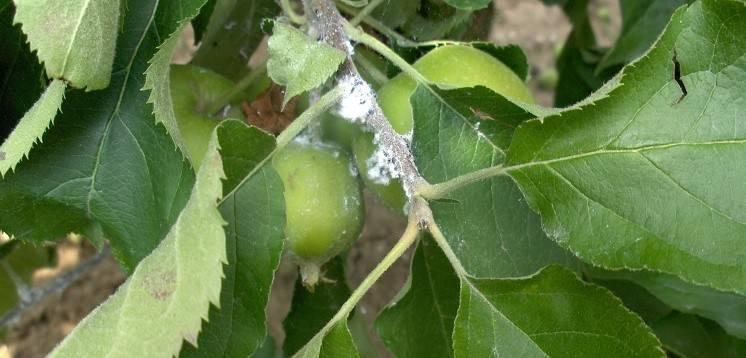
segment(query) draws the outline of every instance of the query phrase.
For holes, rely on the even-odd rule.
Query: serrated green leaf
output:
[[[116,40],[119,29],[120,6],[119,1],[95,0],[15,0],[16,8],[15,23],[22,23],[22,29],[28,36],[32,51],[36,51],[39,59],[44,65],[48,76],[55,79],[63,79],[69,82],[73,87],[93,90],[106,88],[110,81],[115,53]]]
[[[283,244],[285,220],[281,181],[270,165],[265,165],[267,159],[275,147],[274,137],[239,121],[230,120],[222,122],[218,129],[224,166],[227,178],[224,184],[225,199],[220,206],[220,211],[228,223],[226,230],[228,265],[224,267],[224,275],[219,308],[211,307],[208,322],[204,325],[196,348],[188,344],[182,349],[180,357],[212,357],[216,356],[246,357],[256,350],[266,337],[266,306],[275,271],[278,267]]]
[[[340,321],[326,332],[319,333],[298,352],[292,356],[295,358],[335,358],[344,357],[355,358],[359,357],[357,349],[347,325],[347,318]]]
[[[192,18],[191,22],[194,33],[194,42],[199,43],[203,37],[206,31],[209,24],[210,19],[214,11],[217,0],[206,0],[205,5],[201,9],[199,13],[196,17]]]
[[[490,0],[446,0],[444,1],[453,7],[461,10],[472,11],[478,10],[486,7],[493,2]]]
[[[520,185],[532,208],[540,213],[548,235],[583,259],[605,268],[645,269],[677,275],[687,281],[728,291],[746,293],[746,247],[742,244],[746,233],[746,217],[742,208],[746,198],[745,167],[741,164],[746,156],[746,133],[739,114],[746,108],[742,95],[746,89],[746,36],[746,6],[742,1],[704,0],[676,12],[668,28],[654,49],[645,57],[625,70],[618,86],[607,93],[607,97],[557,116],[527,122],[517,130],[508,153],[509,174]],[[674,76],[675,57],[680,64],[685,94]]]
[[[313,40],[300,31],[288,25],[276,21],[273,28],[273,34],[268,41],[269,51],[269,57],[267,65],[268,75],[277,83],[287,87],[283,101],[283,106],[291,99],[297,95],[317,87],[321,85],[335,73],[346,56],[342,51],[323,43]]]
[[[279,4],[274,0],[217,0],[201,44],[194,57],[192,63],[212,70],[229,78],[239,78],[248,72],[247,62],[264,37],[264,33],[261,29],[261,22],[265,19],[276,17],[280,12]]]
[[[674,352],[678,356],[684,358],[707,358],[711,357],[734,358],[746,356],[746,341],[729,336],[715,323],[692,315],[673,313],[672,315],[651,323],[651,326],[662,341],[667,350]]]
[[[688,0],[670,0],[666,1],[620,1],[622,20],[622,30],[614,45],[604,56],[598,65],[596,73],[613,66],[626,64],[642,55],[653,44],[665,27],[675,9],[686,4]]]
[[[160,46],[158,50],[149,61],[149,66],[145,72],[145,83],[142,90],[150,92],[147,102],[153,104],[153,111],[156,123],[162,124],[166,129],[171,137],[182,153],[189,153],[187,146],[178,125],[174,111],[171,93],[170,66],[172,56],[175,49],[180,40],[182,31],[189,23],[189,21],[199,14],[200,8],[205,4],[206,0],[192,0],[190,6],[187,6],[185,11],[193,10],[193,13],[183,13],[179,20],[179,25]]]
[[[453,331],[454,321],[459,304],[459,280],[443,253],[432,240],[423,238],[416,251],[411,266],[411,273],[408,283],[402,291],[405,295],[388,306],[379,316],[376,321],[378,332],[389,350],[397,357],[453,357],[451,336]]]
[[[321,281],[315,288],[313,292],[308,291],[298,279],[296,284],[290,311],[283,322],[283,327],[286,335],[283,351],[287,354],[293,354],[300,350],[335,314],[350,295],[350,290],[345,282],[344,269],[344,260],[340,257],[336,257],[323,266],[323,276],[328,282]]]
[[[189,200],[168,234],[155,250],[139,264],[129,279],[103,304],[82,321],[64,341],[51,353],[50,357],[92,357],[96,356],[145,357],[171,357],[178,354],[184,338],[195,345],[202,321],[207,318],[210,303],[219,305],[223,262],[227,263],[224,223],[216,203],[222,196],[223,165],[218,149],[218,138],[215,132],[204,162],[199,171]]]
[[[111,85],[104,90],[88,92],[69,90],[54,126],[44,134],[42,144],[34,146],[28,160],[22,161],[14,172],[0,181],[0,205],[6,210],[0,210],[0,228],[19,239],[36,241],[51,240],[73,231],[91,235],[100,232],[109,240],[116,256],[126,269],[133,270],[138,261],[149,254],[165,236],[184,206],[193,185],[194,174],[163,128],[155,123],[150,105],[146,103],[148,93],[141,91],[148,62],[162,39],[157,34],[170,34],[177,28],[179,15],[190,12],[184,2],[172,0],[159,1],[131,0],[123,10],[122,25],[126,30],[119,35]]]
[[[663,357],[663,353],[656,338],[642,320],[624,308],[619,300],[606,290],[597,286],[581,282],[572,272],[557,266],[550,266],[531,277],[523,279],[476,279],[462,280],[460,305],[456,319],[453,337],[455,357],[509,356],[514,357]]]
[[[0,0],[0,54],[0,78],[4,84],[0,91],[0,138],[6,138],[22,116],[27,112],[42,94],[47,85],[44,69],[30,49],[25,36],[21,30],[20,25],[14,26],[13,19],[15,8],[10,0]]]
[[[42,96],[33,106],[21,119],[19,123],[13,131],[0,146],[0,177],[4,176],[8,171],[14,169],[17,164],[26,156],[37,141],[40,141],[43,134],[51,125],[62,102],[66,86],[64,82],[59,80],[53,80]]]
[[[719,291],[706,287],[700,286],[685,282],[675,276],[644,271],[633,272],[625,271],[607,271],[593,270],[591,276],[605,279],[627,280],[640,286],[669,306],[681,312],[699,315],[719,323],[729,334],[746,340],[746,297],[732,293]]]
[[[516,277],[530,274],[550,263],[573,265],[573,257],[549,240],[541,229],[539,217],[529,209],[516,185],[510,179],[498,177],[480,182],[450,193],[445,198],[430,203],[433,213],[448,241],[469,274],[478,277]],[[414,116],[413,154],[422,175],[431,183],[438,183],[480,169],[501,164],[515,127],[533,115],[501,96],[483,87],[433,92],[420,85],[411,97]]]

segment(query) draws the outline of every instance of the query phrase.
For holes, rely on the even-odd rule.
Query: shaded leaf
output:
[[[729,336],[716,323],[691,315],[676,313],[652,323],[651,326],[659,337],[667,349],[684,358],[705,358],[712,357],[733,358],[746,356],[746,341]]]
[[[349,296],[350,290],[345,283],[344,268],[344,261],[339,255],[324,265],[323,270],[323,275],[326,280],[321,282],[315,287],[313,292],[308,291],[302,284],[300,279],[296,281],[295,290],[290,311],[288,315],[283,322],[284,329],[286,336],[284,344],[284,353],[292,354],[298,351],[332,318]]]
[[[196,348],[188,345],[183,348],[180,357],[248,356],[262,344],[266,335],[266,308],[274,274],[278,266],[283,245],[285,217],[281,181],[270,165],[264,164],[275,147],[274,137],[234,119],[223,122],[217,129],[221,145],[221,152],[227,177],[224,186],[225,199],[220,205],[220,210],[227,223],[226,232],[228,264],[225,268],[219,307],[211,307],[208,322],[204,324]]]
[[[532,356],[575,357],[664,357],[658,341],[641,319],[624,308],[619,300],[606,290],[597,286],[581,282],[572,272],[557,266],[550,266],[531,277],[523,279],[484,279],[462,280],[460,305],[453,334],[455,357],[494,356],[525,357]]]
[[[411,16],[415,14],[420,6],[421,0],[384,0],[371,14],[371,16],[392,28],[396,28],[404,24]]]
[[[120,6],[119,1],[93,0],[15,0],[16,8],[15,22],[22,24],[23,31],[27,34],[32,50],[36,51],[40,61],[43,62],[48,76],[55,79],[63,79],[70,82],[72,86],[89,90],[104,89],[109,84],[115,52],[116,39],[119,29]]]
[[[493,2],[490,0],[445,0],[445,2],[454,7],[461,10],[472,11],[478,10],[486,7]]]
[[[685,282],[675,276],[645,271],[632,272],[626,271],[606,271],[594,270],[591,274],[595,277],[606,279],[626,280],[642,287],[651,294],[669,306],[681,312],[698,315],[717,322],[724,328],[727,333],[746,340],[746,297],[733,293],[718,291],[714,289]]]
[[[453,357],[451,336],[453,331],[454,321],[459,304],[459,280],[443,253],[431,239],[423,238],[415,252],[411,267],[411,273],[408,283],[402,290],[403,296],[388,306],[377,318],[376,325],[382,339],[391,352],[398,357]]]
[[[57,112],[61,105],[66,87],[65,83],[59,80],[53,80],[42,96],[26,114],[21,119],[19,123],[13,131],[5,140],[0,147],[0,177],[5,175],[8,171],[14,168],[29,152],[36,142],[40,140],[45,131],[51,126]]]
[[[647,56],[625,70],[619,85],[608,92],[607,97],[557,116],[528,121],[517,130],[508,153],[509,174],[519,183],[532,208],[541,213],[544,228],[548,235],[583,259],[606,268],[645,269],[677,275],[687,281],[746,294],[745,246],[746,222],[742,205],[746,200],[746,172],[741,164],[746,155],[746,131],[739,116],[746,104],[741,95],[746,89],[746,38],[739,35],[746,32],[746,6],[741,1],[705,0],[677,12],[658,44]],[[674,50],[681,65],[681,79],[687,90],[686,96],[674,75]]]
[[[216,0],[215,5],[200,46],[193,59],[192,63],[214,71],[232,79],[240,78],[248,72],[247,62],[264,37],[264,33],[261,29],[261,21],[266,18],[272,18],[279,14],[280,9],[276,0]]]
[[[622,30],[613,47],[603,56],[595,71],[600,72],[610,67],[627,64],[644,54],[656,40],[665,27],[675,9],[686,4],[688,0],[644,1],[620,1],[620,5],[622,17]]]
[[[42,94],[47,85],[44,69],[30,49],[25,36],[21,30],[21,25],[13,26],[14,7],[11,0],[0,0],[0,53],[4,54],[0,58],[0,83],[4,83],[0,90],[0,138],[6,138],[22,116],[27,112]]]
[[[269,59],[267,65],[268,75],[277,83],[287,87],[283,102],[283,106],[291,99],[297,95],[317,87],[321,85],[334,74],[345,58],[345,54],[341,51],[324,43],[313,40],[301,31],[280,22],[274,22],[273,34],[269,40]]]
[[[332,327],[327,331],[323,331],[318,334],[299,351],[292,357],[301,358],[313,358],[317,357],[328,358],[346,357],[353,358],[359,357],[356,347],[347,325],[347,317]]]
[[[222,272],[222,263],[226,263],[226,239],[223,227],[224,222],[217,207],[217,202],[222,196],[221,180],[223,176],[222,162],[218,151],[217,134],[214,134],[205,162],[200,169],[190,198],[176,222],[159,246],[137,266],[131,277],[103,304],[82,321],[49,356],[57,357],[117,356],[128,357],[171,357],[179,352],[183,339],[196,343],[202,320],[207,318],[210,303],[219,304]]]
[[[0,205],[9,210],[0,210],[0,228],[20,239],[38,241],[55,239],[70,232],[82,232],[93,238],[105,236],[111,243],[117,258],[128,270],[132,270],[140,260],[152,251],[166,234],[184,206],[193,185],[194,173],[178,151],[164,129],[155,123],[150,105],[146,103],[148,93],[141,91],[148,61],[160,43],[159,33],[170,34],[177,28],[179,9],[187,10],[187,3],[179,1],[161,1],[157,3],[143,0],[130,0],[127,7],[123,9],[122,26],[128,30],[119,35],[111,85],[103,91],[68,91],[54,126],[43,135],[43,143],[32,148],[29,159],[21,162],[14,173],[6,175],[0,183]]]
[[[550,263],[573,264],[572,256],[547,239],[540,225],[539,217],[530,210],[517,186],[508,178],[498,177],[473,184],[448,194],[444,199],[430,203],[432,210],[449,243],[469,274],[479,277],[516,277],[530,274]],[[419,86],[411,97],[414,116],[413,152],[420,172],[431,183],[438,183],[480,169],[503,163],[506,149],[516,126],[534,116],[503,97],[483,87],[433,92]]]

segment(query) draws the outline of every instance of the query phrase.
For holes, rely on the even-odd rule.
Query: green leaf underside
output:
[[[676,312],[658,321],[651,323],[651,326],[662,341],[667,350],[671,351],[684,358],[707,358],[711,357],[734,358],[746,356],[746,341],[729,336],[715,323],[695,316]]]
[[[278,266],[283,245],[285,218],[281,181],[270,165],[262,164],[275,147],[274,137],[239,121],[229,120],[223,122],[218,128],[224,167],[227,178],[223,184],[226,197],[220,206],[220,211],[227,222],[226,231],[228,264],[225,268],[219,307],[211,307],[208,322],[204,324],[198,340],[197,348],[186,344],[179,357],[212,357],[216,356],[237,357],[248,357],[266,339],[266,308],[275,270]],[[243,177],[248,179],[238,186]]]
[[[226,236],[223,226],[224,222],[217,207],[217,202],[222,196],[223,167],[217,145],[217,135],[214,134],[208,153],[198,174],[191,196],[176,222],[160,245],[137,266],[131,277],[103,304],[82,321],[70,335],[51,353],[50,357],[100,357],[104,356],[139,357],[171,357],[178,353],[184,339],[196,344],[202,320],[207,318],[210,303],[219,304],[222,273],[222,263],[226,263]]]
[[[334,74],[345,58],[345,54],[341,51],[326,44],[313,40],[301,31],[280,22],[274,22],[273,33],[268,42],[269,50],[269,59],[267,65],[268,75],[277,83],[287,87],[283,101],[283,105],[297,95],[317,87],[321,85]]]
[[[264,19],[276,17],[281,10],[276,0],[217,0],[200,46],[194,56],[192,63],[201,67],[210,69],[230,79],[242,78],[248,71],[247,62],[264,37],[264,33],[261,28],[261,24]]]
[[[719,291],[707,287],[691,284],[671,275],[642,271],[637,272],[619,271],[594,271],[591,275],[595,278],[619,280],[628,280],[642,287],[651,294],[669,306],[682,312],[693,314],[718,322],[728,334],[746,340],[746,297],[732,293]]]
[[[462,280],[459,307],[453,336],[455,357],[493,356],[524,357],[659,357],[665,356],[656,338],[642,320],[623,307],[620,301],[608,291],[597,286],[581,282],[572,272],[558,266],[551,266],[530,277],[523,279],[476,279]]]
[[[434,242],[429,238],[422,238],[416,251],[411,266],[411,276],[403,291],[405,295],[385,309],[376,320],[376,328],[387,347],[396,357],[453,357],[453,351],[451,338],[459,302],[459,280],[446,258]]]
[[[149,66],[145,72],[145,83],[142,90],[150,92],[147,102],[153,104],[153,112],[156,122],[163,125],[179,149],[183,153],[189,153],[186,146],[184,139],[180,132],[174,112],[170,84],[170,64],[173,53],[180,40],[182,31],[189,23],[189,21],[199,14],[199,10],[206,2],[206,0],[190,0],[190,6],[185,11],[193,10],[192,14],[183,12],[178,21],[179,25],[159,47],[158,51],[155,54],[149,61]]]
[[[27,34],[32,50],[36,51],[39,59],[44,65],[48,76],[55,79],[66,79],[73,87],[93,90],[106,88],[109,83],[115,55],[115,46],[119,28],[120,6],[119,1],[97,0],[15,0],[16,8],[15,22],[22,24],[23,31]]]
[[[8,171],[13,169],[29,152],[36,142],[40,140],[43,134],[53,121],[57,112],[61,105],[66,87],[65,83],[59,80],[54,80],[49,86],[42,96],[23,117],[15,129],[0,147],[0,176],[4,176]]]
[[[0,53],[4,54],[0,58],[0,83],[4,84],[0,89],[0,137],[6,138],[20,119],[33,105],[42,94],[47,86],[47,82],[43,68],[29,48],[26,38],[21,29],[20,25],[14,26],[13,19],[15,8],[10,0],[0,0]]]
[[[420,6],[420,0],[410,0],[406,1],[396,0],[384,0],[371,14],[371,16],[377,19],[391,28],[396,28],[404,24],[411,16],[415,14]]]
[[[350,295],[350,290],[347,285],[344,273],[344,261],[341,257],[337,256],[323,266],[325,281],[320,282],[311,292],[301,284],[301,280],[296,281],[295,290],[290,311],[283,322],[283,326],[286,337],[284,343],[284,352],[288,354],[296,353],[331,319]]]
[[[669,27],[651,52],[625,71],[621,84],[595,103],[565,112],[558,116],[528,122],[517,130],[508,155],[509,173],[520,186],[532,207],[542,215],[544,228],[548,235],[583,259],[606,268],[646,269],[674,274],[688,281],[730,291],[746,293],[746,247],[746,215],[742,209],[746,198],[746,170],[742,163],[746,156],[746,129],[740,116],[746,106],[742,96],[746,89],[746,36],[746,5],[741,1],[706,0],[676,12]],[[674,77],[674,53],[681,66],[682,79],[688,94],[684,97]]]
[[[8,210],[0,210],[0,228],[19,239],[36,241],[53,240],[72,231],[93,235],[97,226],[110,242],[119,261],[129,270],[133,270],[138,261],[151,252],[166,234],[186,203],[194,180],[194,173],[177,150],[165,130],[155,123],[150,105],[146,103],[148,93],[141,90],[148,61],[155,52],[161,40],[158,34],[171,34],[177,28],[179,9],[187,10],[187,3],[176,1],[159,1],[157,10],[152,1],[133,0],[123,9],[122,26],[127,29],[119,35],[111,84],[106,90],[87,92],[68,90],[60,113],[55,120],[55,125],[44,134],[42,143],[33,147],[28,160],[21,161],[14,172],[0,181],[0,205]]]
[[[430,203],[434,216],[456,254],[469,274],[478,277],[515,277],[528,275],[550,263],[573,265],[574,258],[549,240],[541,229],[539,217],[529,209],[516,185],[507,177],[497,177],[472,184],[449,194],[446,198]],[[411,97],[415,124],[413,144],[413,152],[420,172],[430,183],[437,183],[484,168],[504,163],[505,152],[516,126],[533,116],[501,96],[483,87],[433,92],[419,85]]]

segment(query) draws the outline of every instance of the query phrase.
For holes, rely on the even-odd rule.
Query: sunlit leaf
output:
[[[36,51],[40,61],[44,63],[48,76],[55,79],[63,79],[70,82],[75,87],[93,90],[106,88],[109,84],[114,60],[116,39],[119,32],[120,4],[118,0],[15,0],[16,8],[15,23],[22,23],[22,29],[28,36],[32,51]]]

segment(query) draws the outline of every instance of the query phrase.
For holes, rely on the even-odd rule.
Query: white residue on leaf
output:
[[[377,147],[370,158],[366,162],[368,169],[368,177],[376,184],[388,185],[391,180],[401,177],[401,173],[394,154],[387,148],[383,145],[380,145],[377,140],[373,141],[377,143]]]
[[[349,163],[349,172],[353,177],[357,177],[359,174],[358,168],[357,167],[355,163],[351,160]]]
[[[360,122],[364,123],[366,118],[373,111],[375,104],[375,94],[373,90],[367,83],[357,76],[346,76],[340,80],[340,85],[343,90],[343,95],[337,110],[338,115],[352,122]]]

